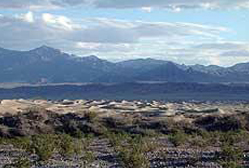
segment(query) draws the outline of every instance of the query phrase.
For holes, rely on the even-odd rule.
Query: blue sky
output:
[[[249,0],[168,0],[91,0],[0,0],[0,46],[4,48],[23,50],[29,50],[44,45],[48,45],[60,49],[65,52],[85,56],[94,54],[101,58],[113,61],[117,61],[140,58],[149,58],[168,60],[186,64],[197,64],[229,66],[241,62],[249,62],[249,33],[248,35],[249,24]]]

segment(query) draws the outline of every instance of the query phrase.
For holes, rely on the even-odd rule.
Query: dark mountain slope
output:
[[[177,82],[212,82],[218,79],[215,78],[215,77],[208,74],[196,71],[191,68],[184,70],[181,69],[176,65],[174,63],[168,62],[167,64],[163,65],[160,66],[149,71],[141,74],[136,78],[143,81],[158,81]]]
[[[65,85],[49,86],[27,87],[21,87],[9,89],[0,89],[0,99],[27,98],[37,98],[37,97],[49,99],[95,99],[99,100],[103,99],[116,100],[121,100],[125,99],[130,100],[249,100],[249,85],[239,85],[209,84],[185,83],[159,83],[155,84],[141,83],[123,83],[121,84],[111,84],[107,85],[103,84],[93,84],[78,86],[80,85]]]

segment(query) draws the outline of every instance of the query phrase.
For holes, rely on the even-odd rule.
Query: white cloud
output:
[[[55,22],[54,19],[53,15],[52,15],[48,13],[44,13],[42,16],[43,21],[50,23],[53,22],[51,23]]]
[[[56,7],[49,1],[51,0],[1,0],[0,3],[0,8],[4,8],[17,9],[23,8],[28,9],[26,8],[31,9],[37,9],[46,7],[47,8],[52,8]]]
[[[142,7],[141,9],[146,12],[151,13],[153,9],[150,7]]]
[[[137,1],[131,0],[102,0],[93,0],[94,4],[98,7],[103,8],[135,8],[144,7],[163,8],[175,10],[176,8],[177,10],[184,9],[201,9],[199,8],[205,9],[209,9],[228,8],[232,9],[241,8],[248,8],[249,6],[249,1],[247,0],[141,0]]]
[[[43,13],[45,14],[42,14],[42,20],[47,24],[53,25],[54,26],[58,28],[64,28],[62,29],[72,30],[77,27],[79,26],[77,25],[72,23],[72,21],[68,18],[64,16],[55,16],[51,14],[47,13]]]
[[[237,50],[233,51],[229,51],[221,53],[220,56],[236,57],[248,57],[249,59],[249,50]]]
[[[120,44],[110,44],[94,43],[89,43],[80,42],[76,43],[76,48],[77,48],[84,51],[85,52],[98,52],[98,53],[102,52],[106,53],[104,52],[114,52],[112,51],[119,52],[129,52],[134,49],[132,45],[130,44],[124,44],[126,43]]]
[[[40,45],[46,44],[70,53],[81,55],[96,54],[103,58],[112,59],[125,59],[146,57],[150,57],[160,59],[164,59],[192,64],[199,63],[212,63],[217,64],[230,61],[222,61],[226,58],[220,54],[225,52],[249,50],[247,43],[226,41],[218,42],[222,33],[230,33],[227,28],[215,26],[187,23],[161,22],[128,21],[103,18],[84,18],[75,20],[62,16],[54,15],[47,13],[39,15],[35,15],[31,12],[28,13],[16,16],[0,16],[0,31],[1,37],[0,42],[0,46],[5,48],[18,49],[24,50],[34,48]]]
[[[205,43],[194,46],[194,48],[198,49],[213,50],[240,50],[249,49],[249,43],[241,42],[225,41],[227,42],[219,42],[209,43]]]
[[[213,56],[210,56],[212,57],[209,57],[209,61],[211,65],[221,65],[221,61],[220,61],[219,57],[215,56],[217,57]]]
[[[34,17],[32,12],[28,12],[28,13],[23,15],[23,19],[28,22],[34,22]]]
[[[169,9],[175,11],[179,11],[183,9],[232,9],[245,8],[249,8],[249,0],[0,0],[0,8],[25,8],[34,9],[51,8],[66,7],[71,6],[75,6],[79,5],[87,7],[106,8],[116,8],[120,9],[129,8],[139,8],[137,9],[145,8],[149,9],[150,8],[160,8]]]
[[[30,22],[30,23],[34,22],[34,18],[35,19],[33,14],[34,13],[30,11],[27,13],[17,15],[13,16],[17,19],[20,19],[26,22]],[[3,18],[5,16],[1,15],[0,16],[1,17]]]

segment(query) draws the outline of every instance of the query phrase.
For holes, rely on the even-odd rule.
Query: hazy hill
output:
[[[39,86],[27,86],[8,89],[0,89],[0,99],[16,99],[23,98],[30,99],[28,98],[62,99],[95,99],[99,100],[103,99],[112,100],[160,100],[211,100],[249,100],[249,85],[245,84],[244,85],[224,84],[209,84],[187,83],[151,83],[153,84],[145,83],[122,83],[118,84],[99,84],[77,85],[61,85]]]

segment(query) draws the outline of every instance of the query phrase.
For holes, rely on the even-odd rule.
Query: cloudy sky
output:
[[[24,50],[29,50],[40,46],[45,45],[60,49],[65,52],[76,54],[80,56],[85,56],[94,54],[104,59],[115,61],[140,58],[151,58],[175,61],[175,62],[187,64],[203,64],[207,65],[212,64],[224,66],[229,66],[241,62],[249,62],[249,0],[0,0],[0,47],[11,49]]]

